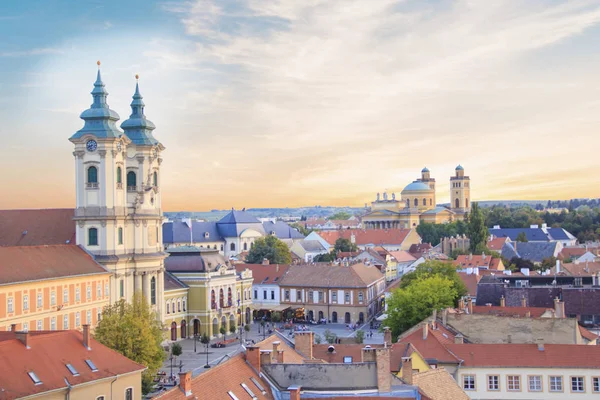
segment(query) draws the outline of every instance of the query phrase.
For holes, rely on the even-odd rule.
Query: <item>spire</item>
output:
[[[136,81],[135,90],[131,104],[131,114],[129,118],[121,124],[121,127],[134,144],[139,145],[156,145],[160,143],[153,137],[152,132],[155,128],[155,126],[152,122],[148,120],[144,114],[144,109],[145,105],[139,89],[139,75],[135,75]]]
[[[93,103],[91,108],[108,108],[108,104],[106,102],[106,98],[108,94],[106,90],[105,86],[101,78],[100,65],[100,61],[97,61],[98,69],[96,82],[94,84],[94,88],[91,93],[93,97]]]
[[[144,105],[143,98],[140,93],[139,88],[139,75],[135,74],[136,82],[135,92],[133,96],[133,100],[131,104],[132,113],[130,118],[134,118],[140,116],[144,117]]]

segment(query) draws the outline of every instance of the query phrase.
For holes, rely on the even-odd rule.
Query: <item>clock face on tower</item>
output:
[[[86,144],[86,149],[91,152],[95,151],[97,148],[97,142],[94,140],[88,140]]]

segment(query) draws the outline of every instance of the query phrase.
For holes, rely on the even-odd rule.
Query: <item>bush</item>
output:
[[[327,328],[324,332],[324,336],[326,341],[330,344],[334,344],[335,343],[337,339],[337,335],[333,333],[328,329]]]
[[[182,348],[181,344],[177,343],[173,343],[171,346],[171,352],[173,356],[180,356],[182,353]]]
[[[364,342],[365,334],[365,332],[361,329],[362,330],[357,330],[356,333],[355,337],[356,343],[361,344]]]

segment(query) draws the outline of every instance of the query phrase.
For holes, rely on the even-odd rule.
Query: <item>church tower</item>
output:
[[[433,191],[433,203],[431,208],[435,208],[437,205],[436,200],[435,183],[436,183],[434,178],[431,178],[430,174],[430,170],[426,167],[424,167],[421,172],[421,177],[420,181],[428,185]]]
[[[464,168],[460,165],[458,165],[455,170],[455,176],[450,178],[451,209],[458,214],[464,214],[470,212],[470,178],[464,175]]]
[[[108,106],[106,99],[108,95],[99,70],[92,94],[93,102],[90,108],[80,115],[85,125],[69,139],[75,145],[76,189],[76,205],[75,214],[77,243],[94,255],[95,259],[113,273],[111,280],[111,303],[124,299],[131,302],[134,292],[141,292],[162,318],[164,291],[164,259],[167,255],[163,250],[161,225],[162,221],[160,186],[160,154],[165,148],[151,135],[155,127],[144,115],[144,106],[137,82],[131,106],[132,110],[130,118],[121,124],[122,132],[116,125],[119,115]]]

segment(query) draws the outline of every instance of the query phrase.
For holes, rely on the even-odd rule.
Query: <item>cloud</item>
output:
[[[50,55],[65,54],[63,49],[54,48],[50,47],[44,48],[35,48],[27,50],[14,51],[8,52],[0,52],[0,57],[22,57],[31,56],[46,55]]]

